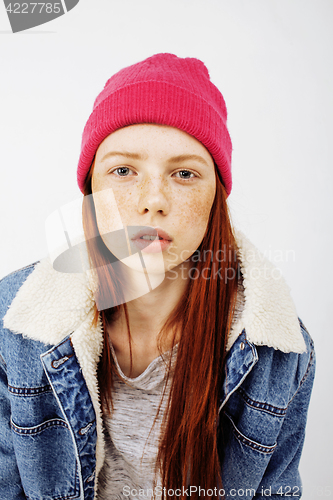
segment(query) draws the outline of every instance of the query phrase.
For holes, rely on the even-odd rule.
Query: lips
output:
[[[144,227],[134,234],[131,238],[132,241],[140,238],[140,239],[145,236],[150,236],[155,238],[153,239],[157,239],[157,236],[159,239],[163,239],[168,241],[172,241],[172,238],[164,231],[160,228],[146,227]]]
[[[172,241],[172,237],[165,231],[158,227],[149,227],[145,226],[147,227],[143,227],[132,236],[129,234],[131,242],[140,250],[146,253],[154,253],[161,252],[167,249],[170,245]]]

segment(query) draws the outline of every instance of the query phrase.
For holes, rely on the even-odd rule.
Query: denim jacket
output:
[[[0,282],[0,498],[4,500],[92,500],[97,498],[98,475],[104,460],[104,446],[102,414],[99,402],[96,371],[103,338],[101,324],[93,326],[93,294],[84,275],[57,273],[47,260],[11,274]],[[246,301],[243,312],[233,325],[228,341],[224,383],[220,395],[219,424],[222,429],[221,456],[222,480],[225,497],[235,499],[300,497],[302,488],[298,468],[304,440],[307,412],[314,378],[315,362],[313,342],[297,315],[286,284],[273,265],[266,260],[241,233],[236,233]],[[195,489],[189,485],[184,497],[193,495]]]

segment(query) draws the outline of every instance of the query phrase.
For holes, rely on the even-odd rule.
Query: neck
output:
[[[172,272],[166,273],[165,278],[159,286],[148,293],[138,298],[127,303],[128,316],[131,336],[134,367],[134,374],[136,375],[142,372],[145,367],[156,357],[160,354],[159,346],[164,353],[172,347],[174,331],[166,331],[161,346],[158,345],[158,336],[163,326],[185,292],[189,280],[185,278],[185,272]],[[120,315],[116,318],[109,331],[110,338],[118,358],[119,363],[126,375],[129,371],[129,351],[128,334],[125,314],[124,309]],[[178,342],[177,331],[174,343]]]
[[[168,273],[167,273],[163,282],[156,288],[147,294],[142,296],[137,299],[132,301],[127,304],[130,326],[136,327],[149,335],[149,332],[159,331],[178,303],[186,289],[188,280],[183,278],[179,272],[176,280]],[[133,336],[136,334],[133,330]]]
[[[138,336],[142,337],[143,335],[147,338],[158,334],[167,319],[180,300],[187,286],[188,280],[185,276],[185,272],[177,272],[173,271],[166,273],[163,281],[160,285],[149,292],[133,300],[127,302],[127,308],[131,332],[133,339]],[[117,321],[125,322],[125,313],[123,312]]]

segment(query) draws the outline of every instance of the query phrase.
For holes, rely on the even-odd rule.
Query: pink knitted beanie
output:
[[[77,173],[78,184],[82,192],[85,180],[93,161],[96,151],[103,140],[115,130],[132,124],[151,123],[167,125],[180,129],[193,136],[205,146],[215,161],[228,195],[232,188],[231,165],[232,146],[226,123],[227,119],[227,110],[222,94],[210,80],[207,68],[200,60],[193,58],[179,58],[173,54],[161,53],[148,58],[143,61],[123,69],[109,79],[95,101],[93,109],[84,129]]]

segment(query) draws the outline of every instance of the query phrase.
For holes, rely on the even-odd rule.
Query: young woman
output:
[[[210,80],[206,66],[195,58],[182,59],[170,54],[157,54],[112,76],[98,97],[84,131],[77,179],[84,196],[82,216],[89,266],[77,266],[81,257],[70,247],[66,266],[61,259],[43,261],[16,272],[1,280],[0,409],[0,497],[8,500],[186,498],[285,498],[301,496],[301,483],[298,470],[315,367],[313,342],[296,314],[288,289],[278,272],[241,233],[232,230],[226,201],[231,189],[231,143],[226,124],[227,113],[223,97]]]

